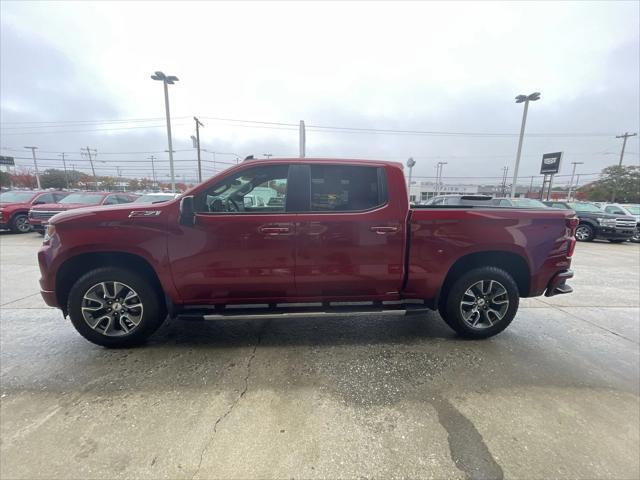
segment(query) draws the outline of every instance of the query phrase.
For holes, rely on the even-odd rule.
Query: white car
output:
[[[619,204],[615,203],[613,204],[605,204],[601,206],[602,210],[608,213],[614,214],[627,215],[635,217],[637,223],[637,227],[634,235],[631,240],[631,241],[636,243],[640,243],[640,204]]]

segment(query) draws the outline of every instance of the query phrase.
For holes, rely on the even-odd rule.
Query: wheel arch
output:
[[[64,314],[67,315],[67,300],[72,287],[76,280],[84,274],[97,268],[111,266],[130,270],[142,275],[149,280],[156,291],[166,302],[166,296],[158,275],[152,265],[143,257],[132,253],[115,251],[81,253],[65,260],[57,270],[55,280],[55,290],[58,303]]]
[[[439,293],[438,297],[437,306],[445,298],[447,293],[457,278],[469,271],[476,268],[490,266],[499,268],[504,270],[512,276],[518,288],[519,294],[522,298],[528,296],[531,285],[531,272],[528,264],[525,258],[516,253],[508,251],[482,251],[467,254],[456,260],[449,269]]]

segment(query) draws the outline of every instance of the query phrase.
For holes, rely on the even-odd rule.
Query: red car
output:
[[[69,193],[58,191],[26,191],[14,190],[4,192],[0,194],[0,229],[9,229],[15,233],[26,233],[31,231],[31,226],[28,220],[28,213],[30,208],[35,205],[58,202],[64,198]]]
[[[145,340],[169,316],[205,320],[242,317],[331,315],[351,315],[363,313],[420,313],[430,309],[439,310],[446,323],[464,337],[485,338],[501,332],[515,317],[520,297],[549,296],[572,292],[566,281],[573,276],[570,266],[575,242],[574,234],[577,221],[573,212],[549,209],[484,206],[434,206],[410,208],[401,164],[389,162],[316,159],[273,159],[244,162],[187,191],[181,198],[160,204],[121,205],[107,208],[70,211],[52,217],[39,254],[41,294],[48,305],[60,308],[83,337],[102,346],[130,346]]]
[[[123,203],[132,203],[138,196],[124,193],[104,192],[72,192],[56,203],[48,203],[36,206],[30,210],[28,218],[31,225],[34,230],[44,234],[45,226],[51,217],[58,213],[69,210],[92,206],[111,205],[115,205]]]

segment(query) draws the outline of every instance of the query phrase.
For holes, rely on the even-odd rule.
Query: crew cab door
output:
[[[319,163],[305,165],[308,189],[306,212],[297,216],[296,285],[298,295],[302,297],[317,297],[326,300],[338,300],[342,298],[369,300],[397,298],[402,283],[405,234],[406,199],[402,202],[391,198],[387,192],[388,183],[385,168],[378,166],[360,166]]]
[[[289,298],[295,295],[294,269],[295,227],[295,214],[289,213],[289,179],[291,167],[286,164],[254,165],[240,171],[236,171],[195,196],[194,201],[196,211],[194,225],[176,227],[179,231],[169,236],[168,245],[171,266],[174,282],[184,302],[194,304],[227,303],[231,302],[246,303]]]

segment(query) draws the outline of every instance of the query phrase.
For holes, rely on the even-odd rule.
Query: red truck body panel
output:
[[[573,234],[566,221],[572,213],[552,209],[548,211],[505,208],[445,208],[409,209],[402,165],[391,162],[315,159],[260,160],[259,165],[336,164],[375,166],[385,168],[388,203],[371,210],[359,212],[282,212],[255,214],[195,213],[195,225],[179,224],[180,199],[152,205],[127,204],[97,209],[86,208],[59,214],[50,220],[57,232],[39,252],[43,296],[49,305],[64,307],[56,296],[56,275],[64,263],[82,254],[118,252],[135,255],[145,260],[155,272],[168,299],[175,305],[212,305],[216,304],[419,299],[435,300],[448,272],[456,262],[467,255],[480,252],[505,252],[517,255],[528,265],[530,289],[520,295],[531,296],[543,293],[553,276],[569,268],[568,250]],[[195,187],[183,196],[196,195],[222,178],[259,163],[254,161],[240,164]],[[132,216],[130,212],[146,212],[147,216]]]

